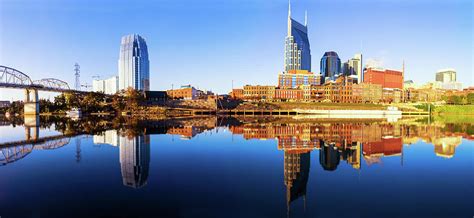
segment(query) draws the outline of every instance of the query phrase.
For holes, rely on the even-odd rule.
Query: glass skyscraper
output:
[[[149,91],[149,62],[147,46],[146,42],[144,38],[137,34],[130,34],[132,35],[123,36],[121,40],[121,45],[119,59],[118,63],[119,73],[119,90],[126,89],[131,87],[137,90]]]
[[[341,67],[341,63],[340,58],[339,58],[337,53],[333,51],[328,51],[330,52],[325,52],[325,53],[321,59],[320,68],[321,73],[324,80],[325,82],[327,79],[331,80],[335,80],[335,78],[339,76],[342,72]]]
[[[289,4],[288,19],[288,31],[287,36],[285,40],[285,49],[284,68],[286,73],[290,70],[306,70],[311,72],[311,58],[310,47],[307,30],[307,19],[305,15],[305,23],[304,25],[296,21],[291,18],[291,4]]]

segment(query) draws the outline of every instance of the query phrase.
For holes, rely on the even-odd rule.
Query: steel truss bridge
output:
[[[31,89],[43,91],[62,92],[78,92],[78,90],[72,90],[67,82],[54,78],[46,78],[39,80],[33,80],[26,74],[20,71],[10,67],[0,65],[0,88],[6,88],[27,89]]]
[[[39,80],[33,80],[26,74],[20,71],[10,67],[0,65],[0,88],[4,88],[25,89],[25,100],[24,115],[39,115],[39,104],[38,91],[45,91],[65,93],[67,92],[71,93],[87,93],[87,91],[83,91],[71,89],[67,82],[54,78],[47,78]]]

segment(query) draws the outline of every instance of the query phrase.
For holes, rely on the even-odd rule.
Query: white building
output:
[[[456,82],[456,73],[455,69],[441,69],[443,70],[439,70],[436,74],[436,81],[438,81],[443,83],[452,82]]]
[[[94,135],[93,138],[93,143],[96,144],[106,144],[114,146],[119,146],[119,140],[118,131],[116,130],[108,130],[99,135]]]
[[[107,94],[114,94],[118,92],[119,90],[119,83],[118,85],[119,80],[118,76],[113,76],[113,77],[103,80],[93,80],[92,84],[94,93],[95,92],[101,92]]]

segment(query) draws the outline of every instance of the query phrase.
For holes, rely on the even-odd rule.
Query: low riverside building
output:
[[[251,85],[245,85],[243,88],[243,95],[244,99],[249,100],[269,100],[273,99],[275,95],[275,91],[276,87],[274,86]]]
[[[324,95],[325,89],[324,91],[324,86],[311,86],[311,101],[320,102],[324,100]]]
[[[379,103],[382,99],[382,86],[379,84],[374,84],[363,83],[359,84],[355,84],[352,86],[353,100],[354,103]]]
[[[408,88],[410,89],[405,89],[403,94],[404,100],[404,102],[432,102],[441,101],[444,94],[444,90],[440,89],[434,89],[430,88],[418,89]]]
[[[9,107],[11,105],[10,101],[0,101],[0,108]]]
[[[177,89],[167,90],[167,95],[172,99],[173,99],[194,100],[198,98],[198,90],[193,87],[194,86],[188,85],[184,85]]]
[[[232,89],[232,90],[229,94],[230,97],[234,99],[243,99],[244,97],[244,90],[242,89]]]
[[[152,104],[161,104],[165,103],[168,99],[168,96],[166,91],[145,91],[144,94],[145,99],[147,103]]]
[[[288,100],[297,101],[303,100],[303,96],[304,92],[303,89],[302,89],[278,88],[280,89],[275,89],[275,97],[273,98],[285,101],[290,101]]]
[[[382,91],[382,101],[385,103],[398,103],[402,102],[404,96],[403,95],[403,91],[399,89],[385,88]]]
[[[403,77],[403,71],[385,69],[368,67],[364,72],[364,83],[374,84],[378,84],[382,85],[382,88],[394,88],[403,89],[404,80]]]
[[[329,81],[324,84],[324,95],[325,101],[329,101],[335,103],[352,103],[353,99],[352,92],[352,87],[355,82],[358,80],[351,77],[340,76],[334,81]]]
[[[288,70],[288,72],[284,72],[279,74],[278,77],[278,87],[283,89],[296,88],[297,88],[302,85],[320,85],[321,83],[321,75],[319,74],[315,74],[312,72],[307,71],[309,70]]]

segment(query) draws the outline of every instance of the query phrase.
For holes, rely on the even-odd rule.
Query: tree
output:
[[[474,104],[474,93],[469,93],[467,96],[467,103],[470,104]]]
[[[452,96],[450,96],[449,101],[451,103],[457,105],[461,104],[462,98],[460,96],[454,95]]]
[[[67,109],[66,98],[64,94],[63,94],[56,96],[54,100],[55,111],[63,111]]]
[[[128,110],[132,111],[137,110],[139,109],[139,105],[144,101],[144,97],[142,93],[141,92],[130,87],[125,91],[125,96],[127,104],[126,106]]]

